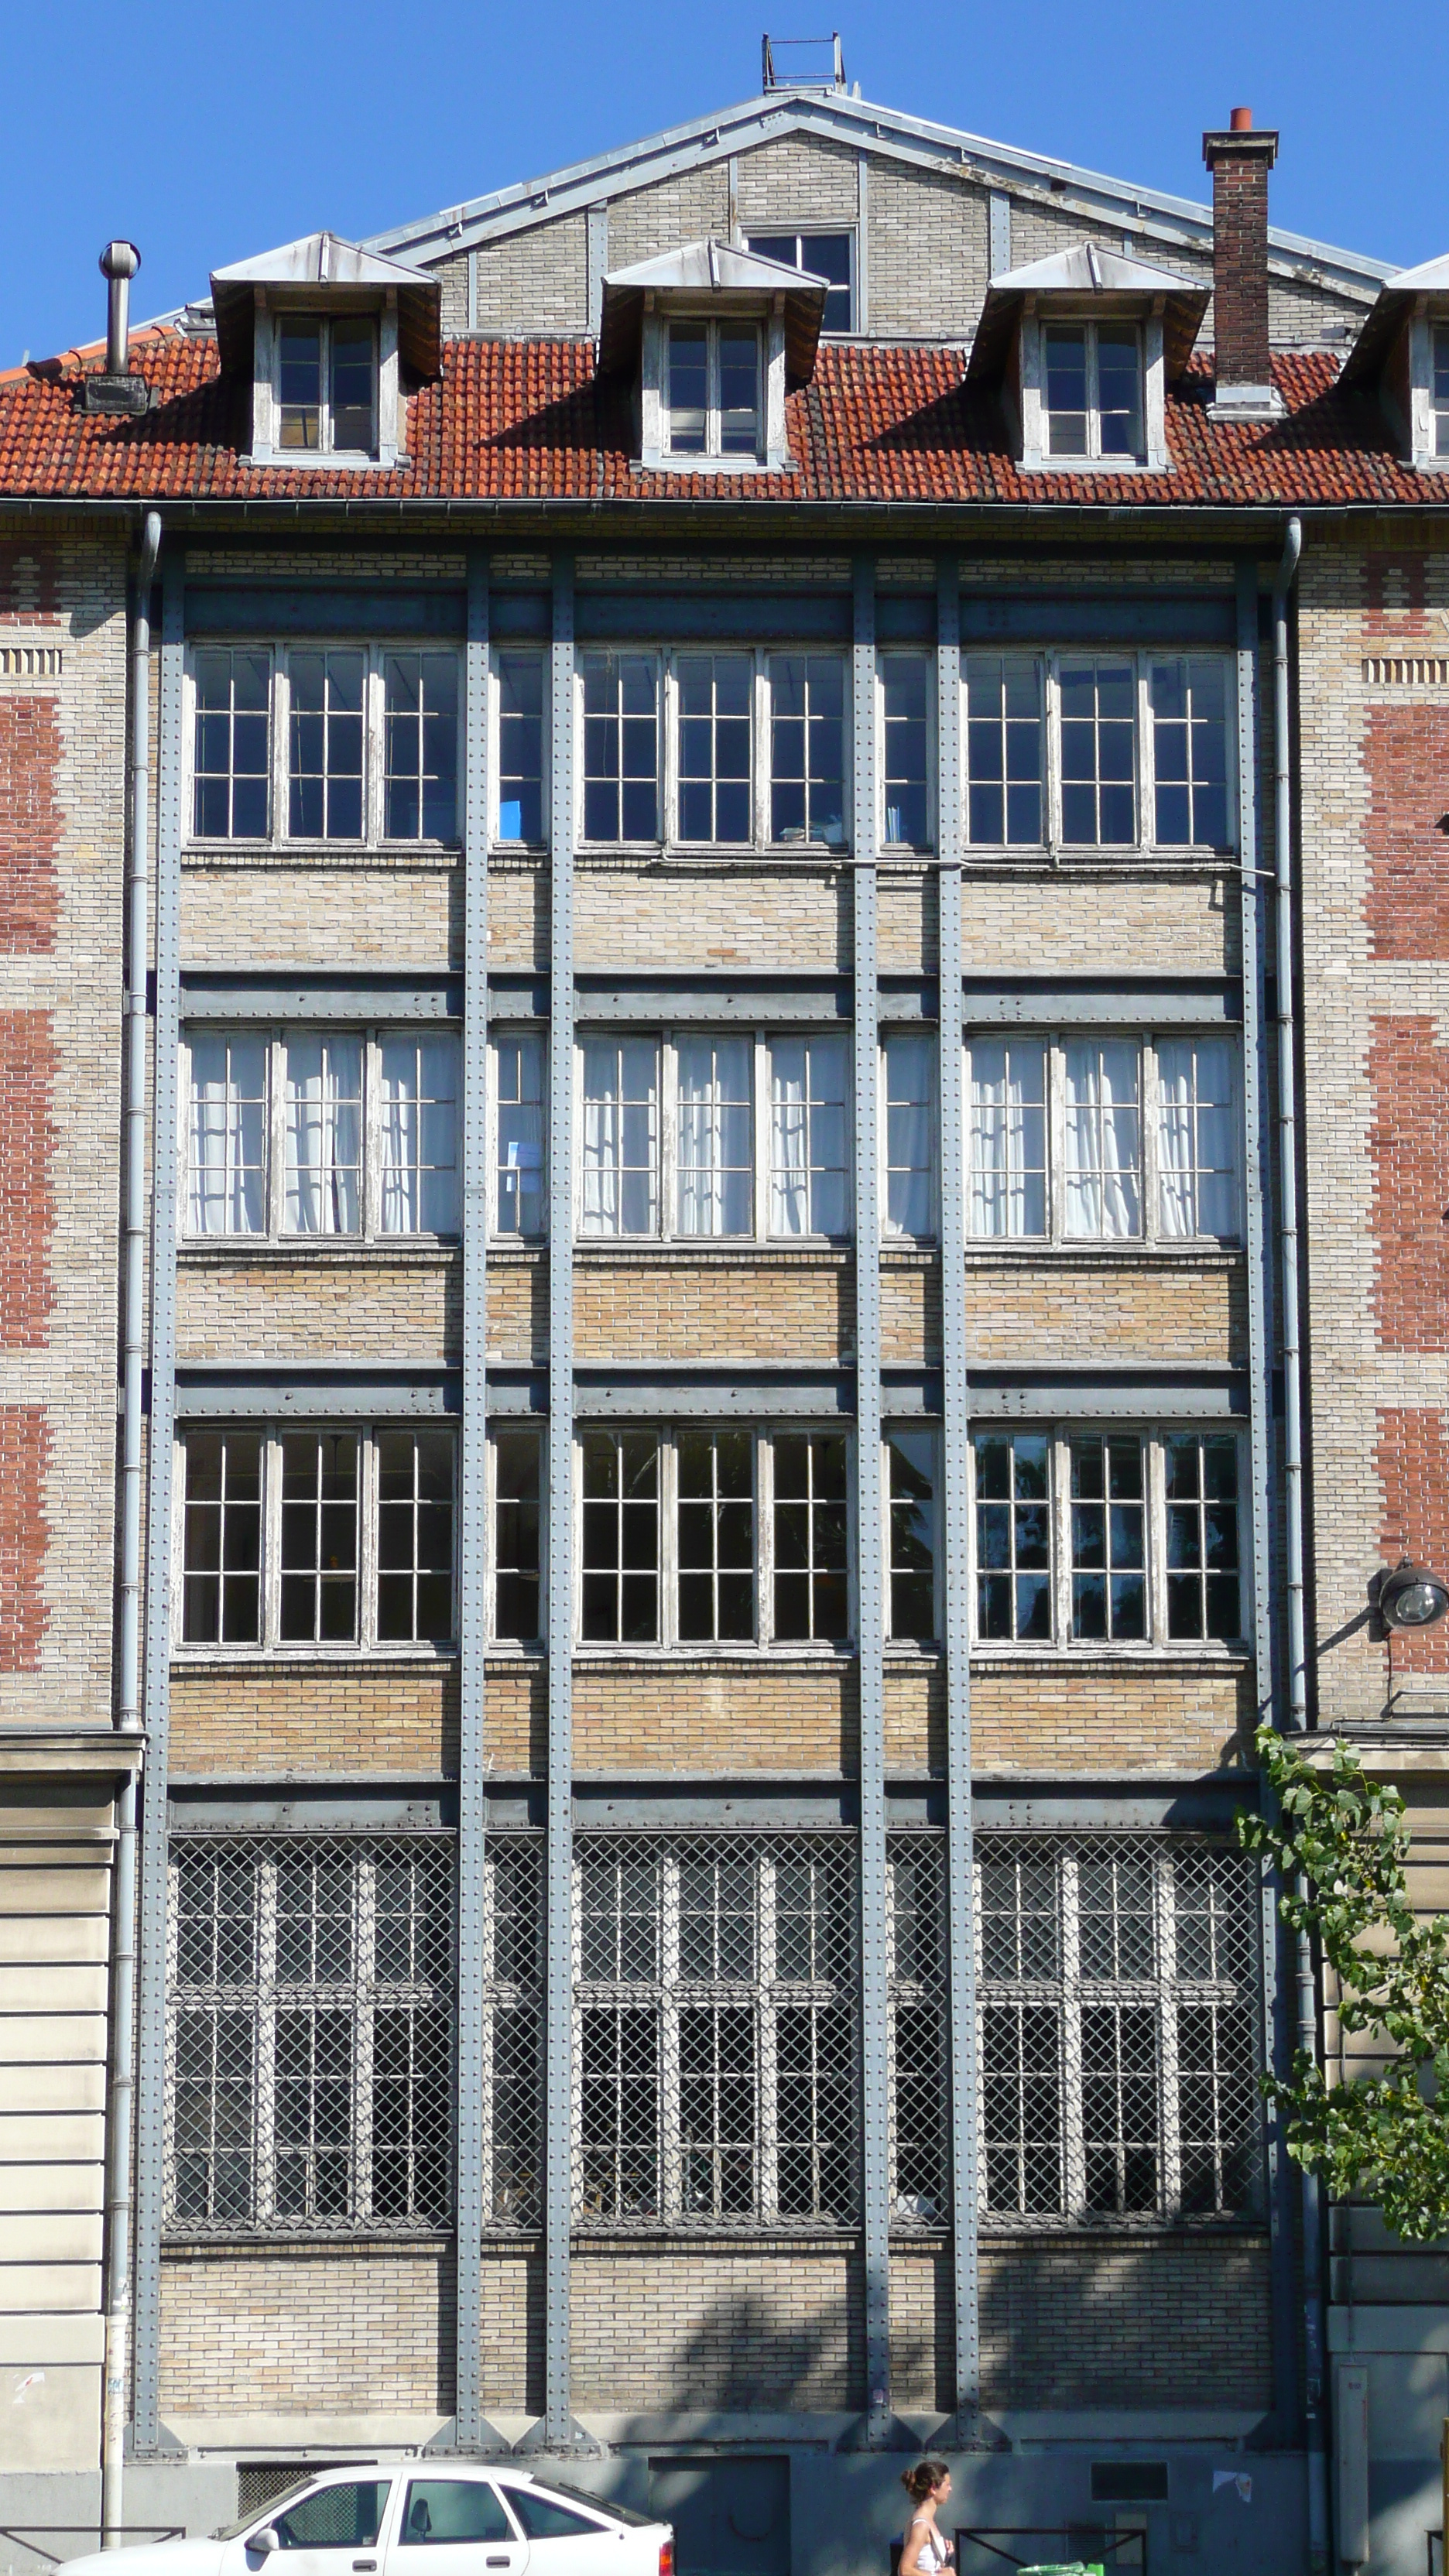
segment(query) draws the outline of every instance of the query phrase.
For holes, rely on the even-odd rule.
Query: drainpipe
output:
[[[1295,516],[1287,523],[1283,555],[1273,588],[1277,1054],[1279,1173],[1280,1318],[1284,1387],[1284,1484],[1286,1555],[1288,1730],[1300,1734],[1307,1726],[1307,1702],[1296,1111],[1288,603],[1301,555],[1302,525]],[[1317,2174],[1305,2170],[1302,2177],[1309,2559],[1312,2576],[1321,2576],[1328,2564],[1328,2498],[1323,2406],[1325,2366],[1321,2196]],[[1296,2037],[1299,2051],[1316,2062],[1319,2036],[1314,1960],[1308,1935],[1296,1938]]]
[[[122,1288],[123,1410],[118,1729],[133,1736],[140,1730],[140,1565],[145,1278],[147,977],[148,943],[150,598],[162,540],[162,520],[153,510],[144,519],[131,634],[131,767],[126,990],[124,1263]],[[124,2438],[127,2412],[132,2259],[132,2150],[135,2020],[138,1774],[128,1772],[121,1797],[116,1863],[109,2081],[105,2351],[103,2402],[101,2538],[105,2549],[120,2546],[123,2527]]]

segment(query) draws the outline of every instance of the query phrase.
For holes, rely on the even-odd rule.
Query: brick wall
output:
[[[371,862],[248,858],[237,861],[184,861],[181,894],[181,952],[184,965],[198,967],[275,966],[290,969],[351,965],[435,970],[462,964],[462,878],[459,863],[446,853],[435,858]]]
[[[854,147],[807,134],[793,134],[766,143],[738,156],[737,199],[741,229],[784,227],[792,229],[853,225],[858,212],[858,157]]]
[[[294,2415],[316,2416],[446,2414],[453,2406],[454,2350],[453,2264],[450,2252],[423,2249],[294,2246],[170,2256],[162,2263],[160,2401],[163,2416]]]
[[[1215,366],[1218,385],[1267,385],[1270,372],[1267,255],[1269,148],[1244,138],[1243,149],[1216,145],[1212,162]]]
[[[64,817],[56,800],[61,741],[59,701],[54,694],[14,690],[0,697],[0,949],[13,956],[47,950],[54,947],[59,906],[58,855]]]
[[[983,2244],[981,2294],[983,2393],[986,2406],[1154,2408],[1190,2405],[1247,2409],[1271,2402],[1268,2249],[1256,2239],[1200,2237],[1117,2241],[1106,2236],[1068,2243],[1043,2237]]]
[[[349,1360],[376,1366],[380,1354],[421,1365],[456,1364],[461,1356],[461,1255],[451,1249],[409,1251],[333,1248],[323,1257],[295,1255],[293,1249],[223,1261],[212,1254],[183,1256],[178,1266],[177,1339],[181,1364],[286,1360],[302,1365]]]
[[[58,1063],[52,1016],[48,1011],[0,1011],[0,1349],[34,1350],[45,1346],[56,1297],[50,1253],[56,1217],[54,1182],[55,1125],[52,1112]]]
[[[228,1778],[367,1773],[457,1774],[459,1708],[457,1666],[452,1660],[404,1661],[382,1657],[329,1664],[295,1658],[227,1664],[212,1660],[175,1663],[172,1673],[171,1768],[178,1776]]]
[[[1010,1264],[983,1252],[967,1256],[967,1346],[978,1363],[1087,1366],[1093,1363],[1240,1366],[1246,1363],[1246,1286],[1242,1256],[1228,1253],[1183,1259],[1096,1259],[1076,1251],[1056,1262],[1034,1257]]]
[[[988,192],[977,181],[940,172],[909,169],[884,158],[871,157],[868,167],[869,315],[872,335],[934,334],[953,338],[971,333],[979,319],[989,268]]]
[[[1449,856],[1444,835],[1449,804],[1449,707],[1441,698],[1376,704],[1368,707],[1365,755],[1370,792],[1365,834],[1370,861],[1366,908],[1375,958],[1428,960],[1449,957]],[[1411,607],[1409,617],[1395,620],[1402,644],[1415,614]],[[1382,633],[1389,631],[1382,608],[1372,622]],[[1417,586],[1422,599],[1423,565],[1419,563]]]
[[[614,2413],[624,2409],[848,2409],[863,2404],[863,2321],[859,2260],[851,2251],[800,2246],[676,2250],[580,2247],[574,2256],[572,2298],[573,2397],[575,2405]]]

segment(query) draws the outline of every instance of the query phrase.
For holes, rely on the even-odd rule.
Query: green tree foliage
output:
[[[1276,1794],[1276,1814],[1239,1816],[1238,1835],[1245,1850],[1270,1854],[1284,1880],[1279,1913],[1295,1932],[1308,1932],[1337,1982],[1339,2023],[1345,2033],[1364,2033],[1387,2061],[1379,2071],[1330,2084],[1314,2059],[1298,2051],[1289,2077],[1264,2076],[1262,2090],[1283,2116],[1287,2151],[1303,2166],[1317,2169],[1335,2196],[1365,2193],[1377,2202],[1389,2227],[1405,2242],[1422,2242],[1449,2235],[1449,1918],[1416,1919],[1405,1892],[1409,1834],[1402,1795],[1388,1783],[1370,1783],[1347,1751],[1336,1748],[1331,1769],[1310,1765],[1296,1741],[1264,1727],[1256,1737],[1260,1763]]]

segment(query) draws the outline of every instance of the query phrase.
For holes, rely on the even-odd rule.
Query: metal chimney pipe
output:
[[[128,321],[129,283],[139,270],[142,255],[132,242],[112,239],[102,252],[99,262],[101,272],[108,282],[108,308],[106,374],[119,377],[129,371],[129,328]]]

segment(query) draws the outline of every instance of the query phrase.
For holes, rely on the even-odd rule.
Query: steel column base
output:
[[[1011,2453],[1011,2440],[993,2421],[976,2408],[960,2408],[944,2420],[932,2437],[929,2448],[949,2454],[974,2453]]]
[[[834,2448],[841,2453],[879,2452],[883,2453],[904,2452],[919,2455],[922,2446],[918,2435],[889,2409],[864,2411],[837,2441]]]
[[[551,2436],[546,2419],[541,2417],[513,2446],[514,2456],[553,2458],[561,2460],[581,2458],[602,2458],[608,2456],[608,2448],[571,2417],[563,2438]]]
[[[501,2459],[510,2455],[512,2447],[507,2438],[485,2419],[480,2420],[476,2437],[465,2444],[459,2442],[456,2418],[450,2418],[422,2447],[422,2456],[449,2455],[467,2459],[478,2458]]]
[[[165,2423],[158,2424],[155,2437],[143,2447],[138,2444],[135,2423],[126,2424],[123,2437],[123,2458],[127,2461],[157,2461],[165,2459],[190,2457],[188,2446],[177,2438]]]

